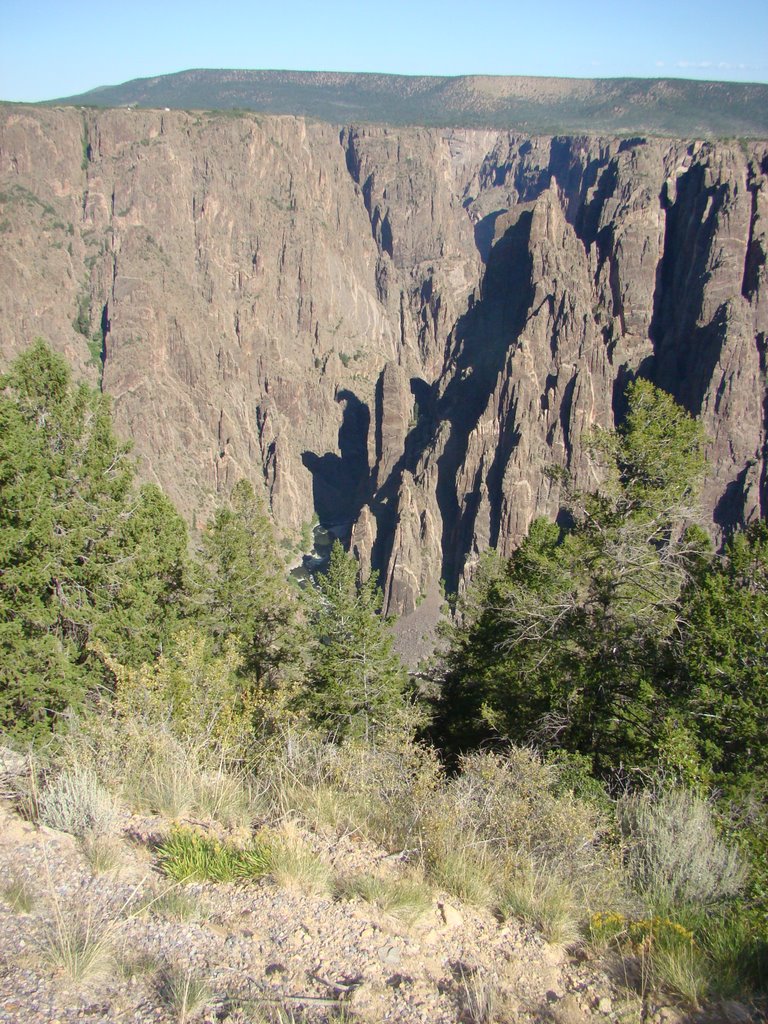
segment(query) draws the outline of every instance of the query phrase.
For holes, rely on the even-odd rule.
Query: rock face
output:
[[[349,530],[362,561],[382,569],[388,612],[410,612],[440,579],[459,587],[478,552],[490,544],[511,552],[536,514],[557,515],[560,492],[544,468],[562,464],[585,484],[591,472],[579,440],[593,424],[611,425],[621,413],[624,386],[635,372],[652,378],[702,418],[710,438],[706,504],[716,531],[768,512],[765,447],[768,326],[768,145],[576,138],[527,138],[491,131],[336,127],[289,118],[126,110],[92,111],[6,107],[0,116],[0,355],[4,363],[40,334],[113,397],[117,427],[133,439],[145,477],[157,479],[192,520],[205,519],[218,495],[243,475],[264,486],[278,525],[293,535],[316,511],[322,521]]]

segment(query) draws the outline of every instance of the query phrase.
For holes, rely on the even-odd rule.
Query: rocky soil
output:
[[[307,1022],[335,1020],[413,1024],[452,1024],[456,1022],[616,1022],[638,1020],[639,1003],[584,952],[574,955],[513,924],[500,924],[489,915],[441,897],[415,925],[408,926],[360,901],[313,896],[266,881],[239,885],[206,883],[183,887],[196,909],[182,922],[150,903],[170,885],[159,873],[153,845],[168,830],[169,822],[123,814],[116,866],[96,875],[75,838],[25,821],[5,802],[0,810],[0,964],[0,1020],[6,1024],[63,1024],[67,1022],[160,1022],[184,1019],[164,988],[164,972],[175,968],[205,982],[208,993],[190,1019],[246,1024],[267,1018],[279,1009]],[[64,928],[74,920],[89,922],[92,934],[106,933],[110,955],[104,972],[77,985],[45,958],[50,936],[60,920]],[[338,872],[399,869],[394,859],[352,835],[332,843],[313,836],[310,841]],[[14,909],[8,895],[11,880],[24,880],[34,901],[26,910]],[[491,991],[495,995],[496,1017],[486,1016],[471,1001]],[[671,1008],[657,1011],[656,1020],[669,1024],[681,1015]]]

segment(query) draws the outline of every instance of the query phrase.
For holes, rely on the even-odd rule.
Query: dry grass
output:
[[[422,878],[412,874],[398,877],[388,877],[378,874],[360,874],[338,878],[334,887],[335,895],[339,898],[348,899],[357,897],[374,906],[409,925],[415,923],[433,907],[433,894],[431,889]]]
[[[198,977],[190,970],[174,965],[169,965],[161,970],[156,981],[156,990],[159,1000],[174,1016],[178,1024],[186,1024],[211,999],[211,993],[206,981]]]
[[[83,853],[94,875],[104,874],[114,871],[119,868],[122,862],[122,849],[118,841],[109,836],[90,835],[82,838],[80,845]]]
[[[581,922],[586,911],[579,904],[569,884],[560,876],[553,865],[539,862],[523,856],[501,884],[497,909],[503,918],[514,917],[541,932],[544,938],[551,943],[566,945],[577,940],[581,932]]]
[[[41,953],[43,961],[50,967],[61,972],[71,981],[78,984],[109,975],[115,966],[114,949],[112,938],[112,929],[95,921],[92,911],[77,909],[66,911],[54,900],[53,908],[54,912],[53,921],[47,925],[42,943]]]
[[[177,885],[173,885],[157,893],[151,893],[139,900],[134,909],[133,913],[142,917],[151,915],[167,921],[182,923],[183,922],[204,920],[210,915],[206,902],[188,888]]]
[[[293,824],[286,823],[267,839],[269,871],[271,877],[280,886],[309,894],[324,895],[330,892],[332,873],[329,863],[314,852]]]
[[[457,898],[475,906],[489,908],[496,903],[496,890],[499,868],[490,854],[484,847],[465,843],[456,840],[453,847],[443,843],[431,845],[428,852],[426,863],[427,875],[436,885]]]
[[[4,900],[15,913],[29,913],[35,906],[37,898],[29,879],[15,873],[0,891]]]
[[[460,986],[459,995],[463,1013],[461,1018],[469,1024],[492,1024],[496,1019],[497,1009],[499,1005],[499,991],[498,980],[492,975],[476,970],[470,972],[462,969],[460,975]]]

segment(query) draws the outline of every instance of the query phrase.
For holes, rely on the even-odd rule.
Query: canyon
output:
[[[766,372],[768,356],[768,142],[535,135],[492,129],[344,125],[273,115],[6,105],[0,106],[0,362],[3,367],[38,335],[67,357],[77,375],[111,395],[117,430],[132,439],[142,478],[159,482],[194,526],[203,526],[217,502],[243,476],[262,489],[287,547],[315,518],[349,541],[363,566],[380,570],[387,614],[411,615],[441,587],[459,591],[487,546],[509,555],[536,515],[558,516],[563,482],[551,467],[568,470],[577,488],[593,485],[597,471],[581,442],[591,428],[620,422],[625,384],[639,373],[668,391],[704,424],[708,438],[704,520],[715,540],[768,511]]]

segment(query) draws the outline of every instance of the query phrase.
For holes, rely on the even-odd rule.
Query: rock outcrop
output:
[[[118,430],[132,438],[145,477],[157,479],[192,520],[204,521],[216,499],[242,475],[263,483],[278,525],[291,536],[314,515],[348,533],[363,562],[381,569],[388,612],[408,612],[442,580],[460,587],[477,553],[490,544],[511,552],[536,514],[557,515],[560,492],[545,467],[560,464],[586,484],[592,471],[580,447],[583,431],[621,416],[624,385],[637,372],[654,379],[703,419],[710,440],[705,502],[716,532],[767,512],[765,351],[768,337],[768,144],[671,142],[657,139],[529,138],[493,131],[334,126],[291,118],[136,110],[93,111],[7,107],[0,114],[0,356],[4,364],[36,335],[43,335],[87,377],[112,395]]]

